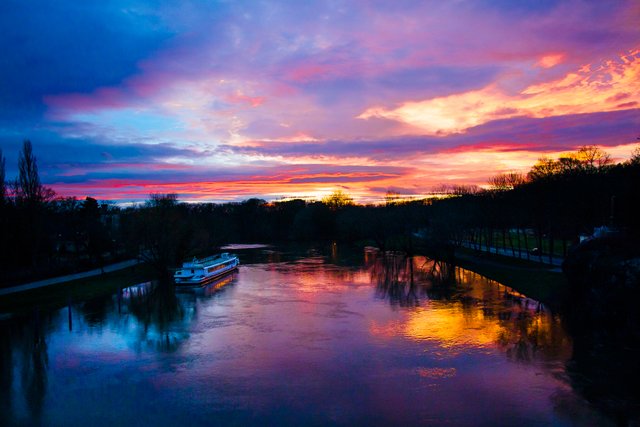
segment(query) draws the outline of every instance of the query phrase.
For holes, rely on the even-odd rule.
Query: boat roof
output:
[[[222,263],[230,260],[237,257],[228,253],[219,254],[200,259],[194,257],[193,260],[184,262],[182,268],[200,268]]]

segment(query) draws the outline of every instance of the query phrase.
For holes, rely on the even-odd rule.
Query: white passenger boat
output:
[[[176,285],[181,285],[192,286],[203,285],[223,275],[235,270],[239,264],[239,260],[237,256],[227,253],[221,254],[200,259],[194,257],[192,261],[184,262],[182,267],[175,271],[174,278]]]

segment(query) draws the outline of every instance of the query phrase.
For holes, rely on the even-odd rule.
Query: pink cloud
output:
[[[537,65],[543,68],[551,68],[561,63],[566,59],[566,55],[562,53],[557,54],[549,54],[544,56],[538,61]]]

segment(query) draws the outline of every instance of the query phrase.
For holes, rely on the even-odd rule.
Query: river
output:
[[[239,254],[242,264],[237,272],[198,292],[177,292],[154,282],[125,287],[120,292],[61,308],[6,315],[0,321],[0,425],[92,426],[131,425],[410,425],[608,425],[610,421],[575,390],[566,367],[572,357],[572,341],[560,320],[539,303],[497,283],[460,268],[440,264],[423,257],[384,256],[341,248],[297,249],[238,245],[230,248]]]

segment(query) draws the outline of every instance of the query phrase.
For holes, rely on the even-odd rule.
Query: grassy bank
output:
[[[67,305],[69,301],[81,301],[112,293],[118,289],[150,280],[155,277],[155,272],[149,265],[140,264],[135,266],[102,275],[57,284],[37,289],[17,293],[0,297],[0,312],[16,312],[30,310],[36,307],[41,308],[53,308]]]
[[[544,267],[539,264],[523,260],[493,254],[481,253],[466,249],[458,249],[456,253],[456,264],[461,267],[478,273],[512,288],[534,299],[553,307],[558,305],[567,287],[566,277],[556,268]]]

